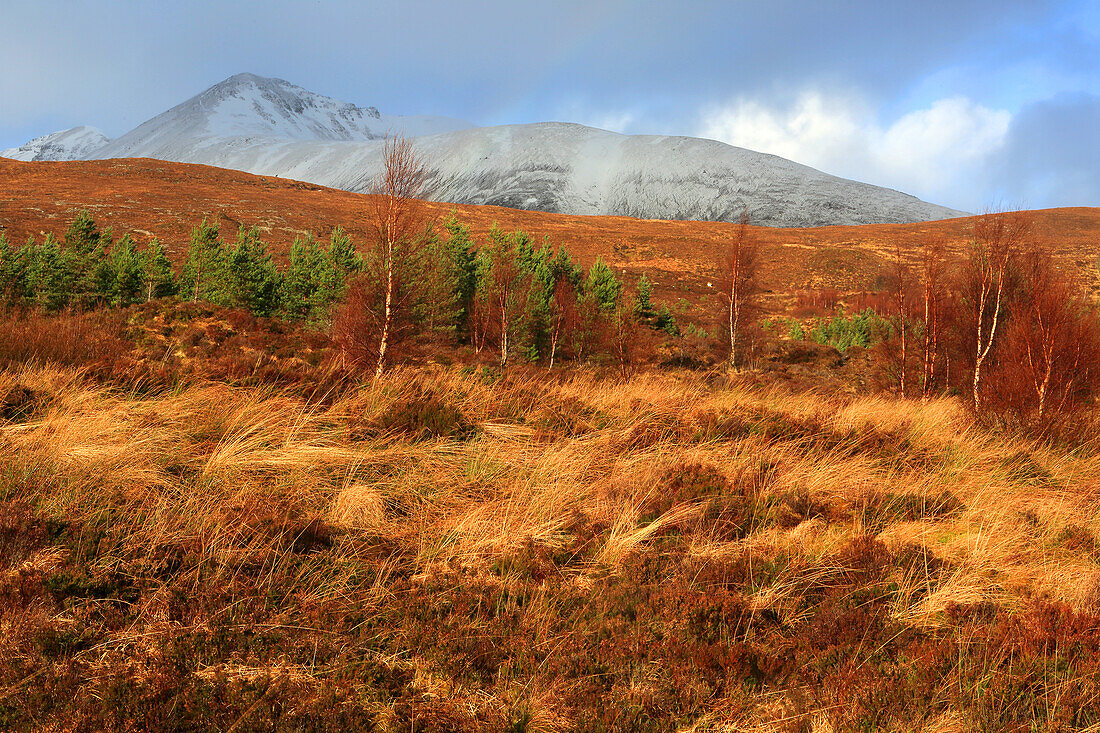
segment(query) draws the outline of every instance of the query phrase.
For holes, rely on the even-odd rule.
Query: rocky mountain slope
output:
[[[80,126],[38,137],[18,147],[0,151],[0,156],[22,161],[60,161],[90,158],[99,150],[103,149],[110,141],[99,129],[87,126]]]
[[[399,132],[416,139],[416,147],[428,160],[431,175],[427,194],[432,200],[464,204],[487,204],[556,213],[630,216],[653,219],[733,221],[746,209],[755,223],[772,226],[806,226],[920,222],[961,216],[965,213],[932,204],[900,192],[832,176],[785,159],[699,138],[619,134],[575,124],[553,123],[479,127],[452,118],[391,116],[319,95],[281,80],[240,73],[146,122],[116,140],[72,158],[144,157],[211,165],[315,183],[356,192],[367,191],[379,168],[384,136]]]

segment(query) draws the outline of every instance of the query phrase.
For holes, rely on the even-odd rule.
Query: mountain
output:
[[[22,161],[55,161],[74,160],[88,158],[111,141],[99,129],[87,126],[80,126],[45,135],[34,139],[19,147],[0,151],[0,156]]]
[[[400,132],[409,137],[454,131],[472,127],[471,123],[444,117],[383,115],[374,107],[363,108],[314,93],[285,81],[245,73],[233,76],[142,124],[98,151],[95,158],[154,157],[169,160],[184,160],[186,156],[207,155],[231,141],[233,145],[259,140],[336,141],[365,141],[383,139],[387,134]]]
[[[479,128],[453,118],[392,116],[322,96],[279,79],[239,73],[148,121],[119,138],[79,157],[94,159],[142,157],[210,165],[294,179],[357,192],[367,191],[379,169],[384,136],[393,131],[415,139],[415,145],[429,163],[428,198],[460,204],[488,204],[557,213],[631,216],[658,219],[734,221],[746,209],[755,223],[773,226],[806,226],[917,222],[963,216],[963,212],[927,203],[905,193],[832,176],[791,161],[702,138],[624,135],[574,124],[554,122]]]

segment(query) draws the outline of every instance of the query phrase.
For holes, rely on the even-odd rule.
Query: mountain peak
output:
[[[96,128],[89,126],[78,126],[38,137],[18,147],[0,151],[0,156],[23,161],[54,161],[80,159],[89,157],[109,143],[110,139]]]
[[[472,126],[460,120],[437,117],[404,117],[383,115],[375,107],[363,107],[315,93],[284,80],[244,72],[233,75],[140,126],[109,146],[104,155],[126,157],[153,146],[169,158],[183,150],[201,147],[210,139],[243,138],[242,145],[258,140],[342,142],[375,140],[399,131],[410,137],[464,129]]]

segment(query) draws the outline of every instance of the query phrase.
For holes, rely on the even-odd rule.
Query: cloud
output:
[[[1077,205],[1100,206],[1100,96],[1088,94],[1058,96],[1026,106],[1015,115],[1009,128],[1003,151],[990,165],[989,177],[993,191],[1007,200],[1021,203],[1029,207],[1070,206]]]
[[[984,205],[981,192],[974,189],[975,177],[984,173],[989,159],[1003,147],[1012,117],[1008,111],[990,109],[961,96],[937,100],[926,108],[909,112],[886,126],[878,122],[871,107],[859,95],[805,92],[787,106],[766,105],[753,100],[739,99],[723,106],[706,110],[702,115],[697,134],[739,146],[788,158],[832,174],[896,188],[945,205],[978,210]]]

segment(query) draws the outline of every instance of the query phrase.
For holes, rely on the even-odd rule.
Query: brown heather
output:
[[[586,371],[479,373],[455,367],[395,367],[375,383],[320,401],[277,387],[196,380],[142,392],[104,385],[69,367],[13,364],[0,374],[0,725],[15,730],[735,731],[920,730],[1083,730],[1100,723],[1100,554],[1096,540],[1100,457],[1088,446],[1070,451],[985,433],[953,399],[907,402],[885,397],[832,398],[758,387],[714,373],[641,372],[624,381]]]

